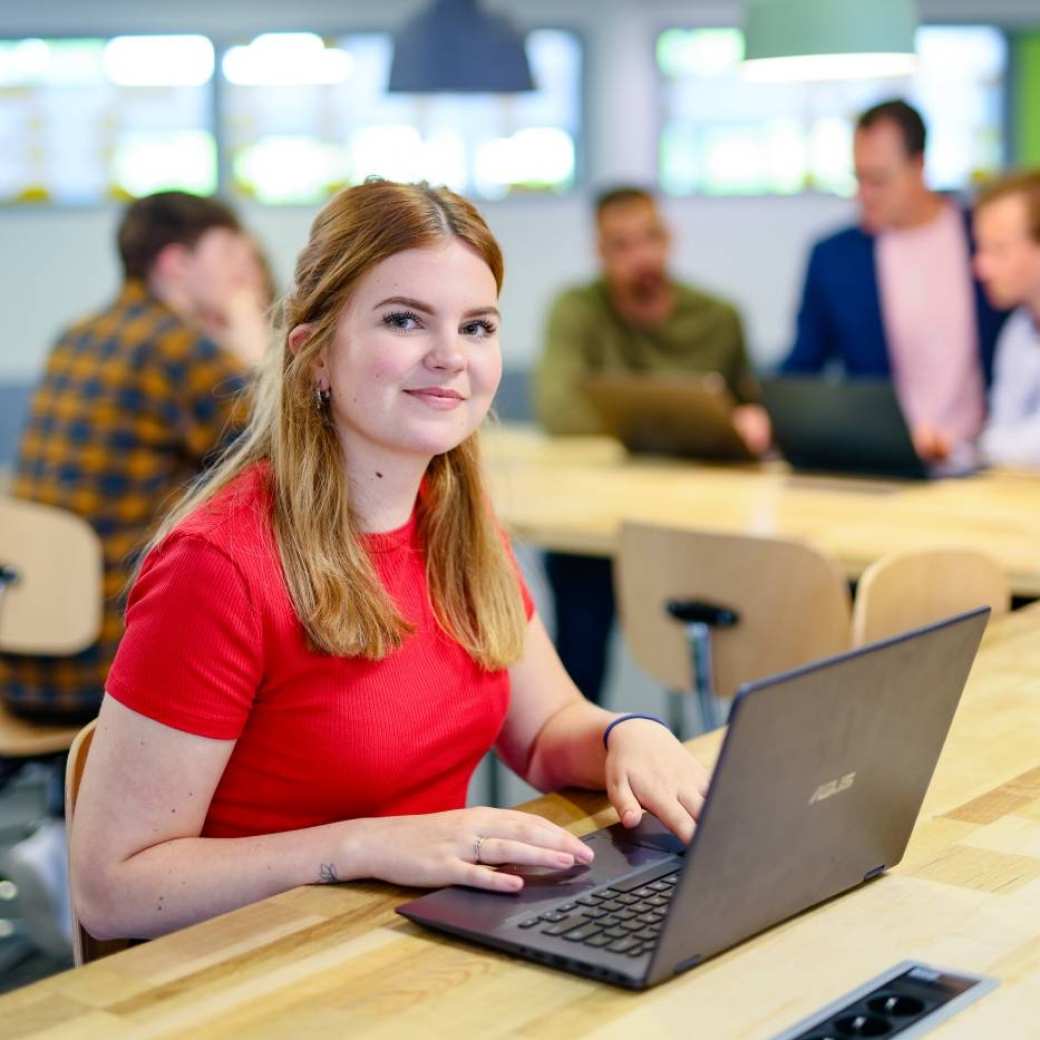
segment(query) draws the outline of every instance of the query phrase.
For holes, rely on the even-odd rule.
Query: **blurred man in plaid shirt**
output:
[[[113,302],[62,332],[51,352],[22,437],[11,490],[14,496],[70,510],[89,521],[100,537],[104,553],[104,617],[99,642],[71,658],[0,656],[0,697],[13,712],[40,720],[86,721],[96,713],[122,628],[122,592],[136,557],[165,507],[245,418],[239,392],[266,345],[265,287],[254,246],[229,208],[217,201],[180,192],[164,192],[137,200],[126,210],[117,235],[125,281]]]

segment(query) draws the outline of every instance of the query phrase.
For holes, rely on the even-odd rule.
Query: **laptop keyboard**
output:
[[[584,893],[573,901],[556,906],[540,915],[519,921],[518,927],[590,947],[603,949],[636,958],[652,950],[657,941],[679,874],[677,870],[649,882],[637,882],[630,887],[614,881],[610,886]]]

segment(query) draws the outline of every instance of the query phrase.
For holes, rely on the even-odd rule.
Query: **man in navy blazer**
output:
[[[941,219],[954,223],[950,201],[928,189],[924,180],[925,125],[918,112],[903,101],[890,101],[874,107],[860,116],[855,136],[855,163],[862,222],[816,242],[811,252],[797,322],[797,342],[780,367],[783,374],[818,373],[835,361],[852,377],[894,378],[920,454],[927,459],[943,459],[959,441],[974,439],[984,418],[985,388],[991,380],[995,342],[1006,314],[992,308],[971,269],[972,240],[969,214],[958,211],[955,218],[963,235],[959,259],[950,259],[949,239],[928,237]],[[922,356],[924,349],[944,349],[942,323],[951,304],[942,280],[929,282],[935,264],[962,265],[962,370],[944,373],[946,358]],[[917,239],[916,252],[896,256],[896,281],[883,282],[885,260],[879,253],[892,239]],[[916,293],[920,299],[903,303],[898,298]],[[916,270],[922,275],[920,286],[910,285]],[[902,344],[892,343],[893,328],[902,335]]]

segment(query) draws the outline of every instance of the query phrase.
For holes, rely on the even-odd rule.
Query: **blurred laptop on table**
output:
[[[919,480],[970,474],[978,469],[977,457],[971,448],[961,448],[949,459],[935,466],[924,463],[920,458],[890,380],[861,379],[837,381],[816,377],[779,377],[762,380],[762,394],[773,425],[774,443],[795,470],[833,472]]]
[[[609,433],[620,441],[632,452],[679,456],[712,461],[746,462],[754,459],[732,422],[733,401],[721,377],[716,374],[701,376],[657,376],[626,374],[595,375],[586,379],[583,386]]]

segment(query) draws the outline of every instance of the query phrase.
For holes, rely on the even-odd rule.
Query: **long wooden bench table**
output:
[[[1040,1030],[1040,604],[994,622],[987,633],[906,857],[890,875],[772,929],[659,988],[636,995],[428,933],[396,916],[393,908],[410,893],[381,884],[303,887],[0,997],[0,1036],[13,1040],[174,1037],[537,1037],[701,1037],[713,1040],[762,1040],[907,957],[999,978],[1000,987],[936,1029],[935,1036],[946,1038],[1037,1037]],[[600,794],[567,792],[543,797],[525,806],[583,833],[615,820]],[[704,761],[713,762],[721,738],[716,732],[689,745]]]
[[[834,556],[852,579],[874,560],[889,552],[937,546],[961,546],[985,550],[1003,566],[1017,595],[1040,598],[1040,474],[998,469],[963,478],[926,482],[895,481],[796,475],[780,462],[742,466],[712,465],[660,458],[627,456],[619,443],[607,438],[549,438],[529,427],[502,425],[485,431],[484,452],[497,512],[514,536],[545,548],[588,555],[612,556],[621,521],[627,519],[801,539]]]

